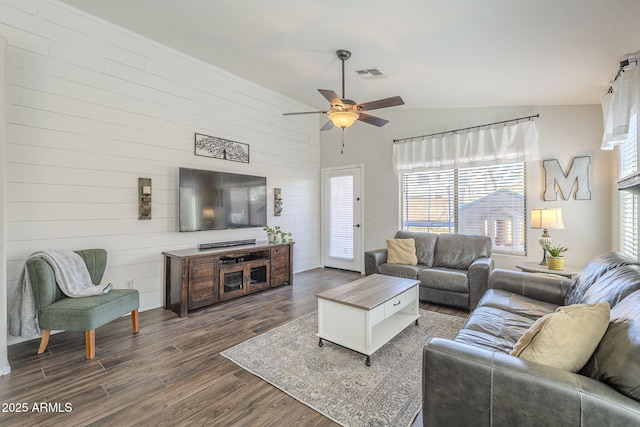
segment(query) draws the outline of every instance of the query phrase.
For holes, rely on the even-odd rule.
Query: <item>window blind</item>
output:
[[[619,191],[619,251],[635,260],[638,260],[638,207],[639,199],[637,194],[626,191]],[[638,171],[638,153],[637,126],[630,126],[627,139],[620,145],[619,156],[619,178],[623,178],[632,174]],[[637,118],[634,115],[630,123],[636,123]]]
[[[331,231],[329,234],[329,256],[336,258],[348,260],[354,260],[353,200],[353,176],[338,176],[330,178],[330,192],[331,198],[329,204],[329,226]]]
[[[525,254],[525,174],[524,163],[513,164],[485,166],[438,171],[401,174],[401,210],[402,226],[403,230],[484,235],[492,237],[494,251],[512,254]]]
[[[454,170],[426,172],[401,174],[402,216],[403,230],[432,232],[439,233],[455,233],[454,212],[455,207],[454,186]]]

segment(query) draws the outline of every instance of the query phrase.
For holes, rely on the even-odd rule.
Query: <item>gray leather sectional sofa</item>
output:
[[[607,253],[597,257],[587,265],[573,282],[548,276],[496,269],[492,273],[489,289],[453,340],[434,338],[425,345],[423,355],[423,423],[427,426],[640,426],[640,265],[616,253]],[[519,338],[537,319],[563,305],[599,303],[608,302],[611,308],[609,326],[590,360],[577,374],[508,355]]]
[[[415,239],[417,265],[412,265],[387,263],[387,249],[379,249],[365,252],[365,275],[376,273],[420,280],[419,296],[421,300],[472,310],[488,288],[489,277],[493,268],[492,251],[492,242],[489,237],[472,235],[398,231],[395,235],[394,239]]]

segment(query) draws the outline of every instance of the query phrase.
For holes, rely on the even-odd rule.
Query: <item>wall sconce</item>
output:
[[[138,201],[139,215],[138,220],[151,220],[151,192],[152,194],[151,179],[149,178],[138,178],[138,184],[139,194]]]
[[[274,216],[281,216],[283,203],[281,189],[279,188],[274,188]]]

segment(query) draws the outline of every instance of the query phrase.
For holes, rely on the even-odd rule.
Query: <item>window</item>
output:
[[[524,163],[510,164],[457,169],[451,170],[409,173],[401,174],[401,217],[403,230],[486,235],[492,238],[494,252],[525,255],[525,172]]]
[[[354,189],[352,175],[330,177],[330,193],[331,197],[329,203],[329,227],[331,231],[329,235],[329,256],[340,259],[353,260],[354,256],[353,199]]]
[[[619,251],[635,260],[638,260],[638,206],[639,200],[637,194],[626,191],[619,191]],[[626,177],[638,171],[638,149],[637,132],[635,126],[630,126],[628,138],[619,147],[619,178]],[[636,123],[635,117],[632,117],[631,123]]]

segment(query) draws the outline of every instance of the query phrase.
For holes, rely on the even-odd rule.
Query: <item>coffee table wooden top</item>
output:
[[[384,303],[403,292],[419,284],[420,280],[407,279],[377,274],[373,274],[340,286],[315,294],[317,298],[344,304],[350,306],[364,310],[370,310]]]

